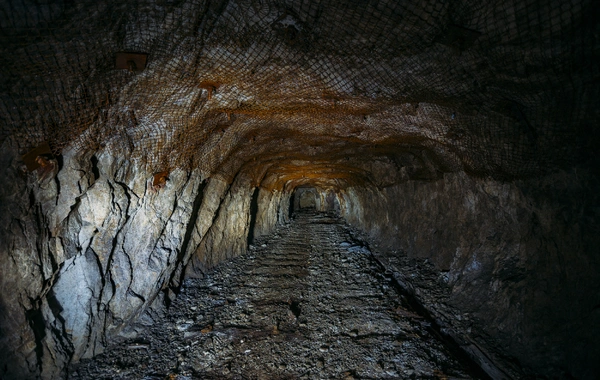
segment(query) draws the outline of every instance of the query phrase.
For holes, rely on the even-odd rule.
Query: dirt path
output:
[[[225,379],[263,379],[306,378],[313,379],[430,378],[434,379],[469,378],[464,369],[428,331],[428,322],[405,308],[390,281],[373,260],[367,249],[353,242],[344,224],[337,218],[321,214],[300,214],[290,225],[279,228],[270,238],[258,242],[248,255],[223,264],[201,280],[189,280],[163,320],[156,321],[135,339],[114,346],[93,360],[82,363],[69,378],[178,379],[206,378]]]

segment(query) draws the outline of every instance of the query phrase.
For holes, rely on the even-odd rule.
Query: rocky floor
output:
[[[375,262],[366,248],[353,241],[349,229],[337,218],[328,214],[299,214],[290,225],[281,227],[269,238],[258,242],[247,255],[223,264],[201,279],[187,280],[179,296],[169,309],[168,314],[150,324],[134,338],[109,347],[105,353],[71,368],[69,379],[293,379],[297,378],[318,379],[426,378],[430,379],[471,378],[465,369],[431,333],[426,320],[408,309],[386,275]]]

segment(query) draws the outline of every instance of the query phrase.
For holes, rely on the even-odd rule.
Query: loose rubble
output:
[[[137,336],[111,346],[101,355],[71,367],[69,379],[281,379],[290,378],[313,379],[334,378],[339,379],[392,378],[471,379],[466,370],[430,332],[427,320],[410,310],[392,284],[392,278],[382,271],[366,247],[354,241],[350,230],[337,217],[326,214],[301,213],[291,224],[279,228],[270,238],[254,243],[247,254],[220,265],[203,278],[186,280],[178,297],[165,315],[151,320],[147,315],[139,321]]]

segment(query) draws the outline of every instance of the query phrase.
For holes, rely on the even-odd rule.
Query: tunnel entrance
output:
[[[313,187],[302,187],[296,189],[293,196],[293,212],[301,211],[316,210],[320,209],[320,197],[318,191]]]
[[[302,209],[316,209],[316,194],[312,191],[303,191],[299,198],[299,208]]]

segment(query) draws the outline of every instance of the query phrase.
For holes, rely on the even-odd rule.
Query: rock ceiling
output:
[[[79,2],[61,1],[45,3],[28,0],[0,4],[0,140],[14,134],[25,152],[47,141],[56,155],[67,146],[93,151],[106,147],[146,167],[148,172],[170,171],[176,168],[200,168],[205,176],[221,175],[229,179],[242,168],[272,175],[272,187],[308,183],[340,187],[373,180],[377,186],[402,178],[434,178],[443,172],[464,170],[472,174],[502,179],[526,177],[585,160],[590,133],[598,120],[599,79],[597,7],[590,2],[488,1],[225,1],[171,0]],[[119,53],[142,53],[143,57],[125,56]]]

